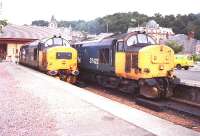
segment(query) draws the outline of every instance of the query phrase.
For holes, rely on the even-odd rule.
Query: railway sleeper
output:
[[[177,84],[176,88],[174,90],[174,95],[173,97],[180,99],[184,101],[188,101],[190,103],[194,103],[194,105],[199,105],[200,107],[200,89],[199,87],[186,85],[181,84]]]

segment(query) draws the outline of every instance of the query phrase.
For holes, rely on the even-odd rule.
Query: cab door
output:
[[[132,63],[131,57],[131,53],[126,53],[125,64],[125,71],[126,73],[130,73],[131,71],[131,61]]]

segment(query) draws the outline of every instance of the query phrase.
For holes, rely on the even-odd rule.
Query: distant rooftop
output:
[[[146,27],[151,28],[158,28],[159,26],[159,24],[154,20],[149,20],[151,21],[147,22]]]

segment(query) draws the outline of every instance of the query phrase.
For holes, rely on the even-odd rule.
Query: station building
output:
[[[62,37],[62,34],[60,30],[48,27],[29,26],[23,25],[25,26],[21,26],[10,24],[9,24],[0,30],[0,59],[5,59],[9,61],[14,61],[15,59],[19,54],[20,47],[25,44],[29,42],[31,42],[35,40],[40,39],[47,37],[50,37],[54,35],[61,35]]]

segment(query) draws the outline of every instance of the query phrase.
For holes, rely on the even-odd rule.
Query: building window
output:
[[[99,63],[104,64],[109,64],[109,48],[103,48],[105,49],[100,49],[99,52]]]

